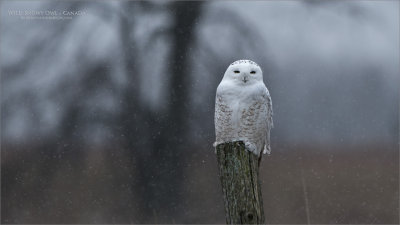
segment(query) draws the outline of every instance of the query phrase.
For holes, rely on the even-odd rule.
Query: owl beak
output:
[[[246,76],[244,76],[242,80],[245,84],[248,80],[248,77]]]

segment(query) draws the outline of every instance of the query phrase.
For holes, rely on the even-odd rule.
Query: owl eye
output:
[[[250,74],[255,74],[257,72],[255,71],[251,71]]]
[[[235,70],[234,73],[240,73],[240,71],[239,70]]]

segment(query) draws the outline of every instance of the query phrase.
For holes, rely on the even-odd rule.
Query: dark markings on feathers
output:
[[[258,64],[250,60],[238,60],[234,62],[230,65],[233,65],[245,63],[248,63],[249,64],[258,66]]]

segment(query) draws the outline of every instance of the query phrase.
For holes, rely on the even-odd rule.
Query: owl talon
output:
[[[248,141],[245,141],[245,146],[247,150],[254,153],[258,152],[256,151],[257,149],[256,145],[255,145],[252,143]]]

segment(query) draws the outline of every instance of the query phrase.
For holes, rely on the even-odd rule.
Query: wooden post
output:
[[[245,149],[245,144],[241,141],[236,142],[231,142],[220,144],[216,146],[217,158],[219,166],[220,176],[224,197],[225,204],[226,222],[228,224],[264,224],[265,220],[263,206],[259,176],[259,157]]]

